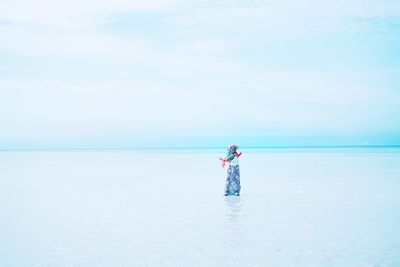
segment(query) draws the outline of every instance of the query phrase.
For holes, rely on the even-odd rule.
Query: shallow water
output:
[[[241,166],[242,197],[222,197],[226,170],[219,166],[219,151],[132,151],[84,152],[0,152],[0,266],[83,266],[87,267],[112,266],[400,266],[400,149],[306,149],[288,150],[244,150]]]

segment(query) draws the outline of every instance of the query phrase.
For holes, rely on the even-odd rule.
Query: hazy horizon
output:
[[[373,152],[371,153],[380,152],[378,153],[391,152],[400,153],[400,145],[377,145],[373,146],[369,145],[364,145],[360,146],[251,146],[253,147],[242,146],[240,149],[246,153],[260,152],[261,153],[272,153],[276,152],[291,153],[303,152],[307,153],[324,152],[335,152],[347,154],[348,152],[353,153],[359,151],[360,153]],[[14,148],[16,147],[10,148],[0,149],[0,152],[58,152],[56,151],[65,152],[93,152],[100,151],[98,152],[128,151],[173,151],[186,151],[190,152],[197,151],[215,151],[223,154],[227,147],[221,146],[212,146],[208,147],[202,146],[182,147],[184,146],[168,147],[162,147],[148,146],[146,147],[48,147]]]
[[[52,139],[34,140],[0,140],[0,150],[5,150],[56,149],[122,149],[159,148],[225,148],[235,143],[241,147],[256,148],[313,147],[395,147],[400,145],[400,135],[394,134],[386,134],[388,135],[352,136],[290,136],[242,137],[229,136],[223,137],[186,137],[184,136],[172,138],[137,138],[113,140],[111,139],[100,139],[96,138],[90,139],[66,139],[56,140]]]

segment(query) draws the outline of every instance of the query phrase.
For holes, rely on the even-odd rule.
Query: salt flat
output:
[[[52,266],[56,267],[73,266],[97,267],[104,266],[374,266],[400,266],[400,149],[355,149],[287,149],[245,150],[241,162],[242,197],[223,197],[225,170],[220,167],[218,159],[225,152],[216,150],[180,151],[118,151],[0,152],[0,266]]]

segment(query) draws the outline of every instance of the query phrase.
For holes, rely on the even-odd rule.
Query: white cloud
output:
[[[0,51],[12,55],[21,55],[36,59],[54,59],[59,60],[65,59],[76,61],[79,65],[79,61],[91,62],[94,66],[100,61],[103,65],[116,66],[161,67],[161,68],[176,69],[185,72],[189,72],[195,70],[218,71],[229,72],[233,70],[237,70],[241,67],[235,62],[226,58],[221,58],[217,56],[226,47],[223,41],[218,40],[214,41],[204,40],[185,41],[167,44],[168,43],[160,43],[144,37],[138,36],[133,37],[108,33],[101,34],[83,31],[70,32],[66,31],[44,30],[32,29],[14,25],[12,26],[0,27],[0,33],[4,40],[0,44]]]
[[[199,82],[189,87],[168,85],[157,81],[150,83],[134,80],[122,80],[104,83],[71,83],[53,80],[30,79],[19,77],[2,80],[0,84],[0,120],[2,127],[0,131],[0,138],[14,138],[101,137],[106,135],[115,136],[164,136],[194,134],[214,135],[235,133],[245,135],[268,133],[272,131],[286,133],[320,132],[339,133],[354,133],[376,129],[393,129],[399,122],[393,110],[399,105],[399,95],[392,90],[368,86],[368,79],[361,81],[345,73],[304,72],[302,73],[265,73],[258,87],[246,86],[247,77],[237,78],[225,83]]]
[[[108,35],[102,35],[83,33],[74,33],[74,34],[62,32],[46,32],[12,26],[0,28],[0,31],[5,40],[0,45],[1,50],[17,54],[41,58],[92,58],[100,56],[110,59],[113,58],[121,60],[123,58],[139,58],[145,49],[145,42],[138,40],[133,40],[125,41],[118,36]]]
[[[400,2],[396,1],[352,0],[327,0],[323,1],[309,0],[263,1],[239,1],[220,1],[216,2],[206,1],[192,5],[179,11],[178,16],[171,18],[171,22],[177,25],[188,26],[198,30],[199,29],[200,34],[205,29],[216,34],[228,35],[232,38],[236,37],[241,38],[244,36],[258,35],[265,36],[271,35],[271,38],[282,37],[293,37],[315,32],[322,33],[335,33],[339,31],[366,28],[373,26],[364,21],[362,23],[354,20],[365,18],[395,16],[400,15]]]
[[[63,27],[88,27],[115,21],[118,14],[128,14],[134,12],[156,12],[171,13],[171,21],[181,25],[200,25],[204,27],[210,26],[225,30],[244,29],[251,32],[251,26],[258,28],[263,28],[274,33],[282,31],[296,33],[317,28],[324,30],[340,26],[342,18],[357,18],[389,16],[398,16],[400,12],[400,2],[388,0],[381,1],[371,0],[326,0],[322,1],[310,0],[287,0],[283,1],[261,0],[246,1],[238,0],[205,1],[179,0],[108,0],[104,1],[86,0],[63,0],[59,1],[45,0],[32,1],[28,0],[0,1],[0,21],[38,24]]]
[[[110,0],[106,1],[86,0],[64,0],[60,1],[44,0],[38,0],[34,1],[26,0],[15,0],[11,1],[0,1],[0,20],[15,22],[30,23],[47,25],[65,27],[82,27],[91,26],[106,22],[113,19],[113,15],[121,13],[163,11],[172,9],[176,7],[177,1],[173,0],[150,0],[146,1],[136,0]]]
[[[2,124],[0,136],[4,138],[42,137],[77,136],[86,137],[92,135],[101,135],[106,132],[117,133],[129,133],[139,135],[148,135],[154,132],[168,134],[175,133],[180,131],[189,132],[198,131],[201,125],[212,123],[215,109],[219,103],[223,103],[223,95],[210,89],[207,92],[156,84],[146,84],[134,81],[116,81],[112,83],[98,84],[73,84],[55,80],[24,79],[18,76],[12,79],[4,80],[0,83],[0,120]]]
[[[155,1],[58,1],[42,0],[34,2],[19,0],[0,4],[0,20],[11,22],[0,25],[0,52],[7,55],[8,60],[0,64],[0,69],[5,70],[0,81],[0,138],[12,138],[87,137],[101,135],[118,136],[122,134],[140,135],[191,134],[195,133],[209,135],[232,133],[253,135],[269,132],[302,132],[313,131],[360,132],[372,129],[391,129],[398,125],[400,98],[390,85],[379,83],[398,76],[398,69],[385,73],[368,73],[364,70],[341,71],[334,61],[328,70],[311,71],[301,64],[316,59],[303,57],[300,62],[280,71],[271,71],[275,66],[264,68],[251,60],[252,45],[265,36],[259,52],[271,56],[277,65],[290,47],[279,50],[279,42],[268,48],[268,40],[274,41],[276,36],[293,37],[317,33],[314,37],[321,38],[320,32],[334,32],[344,30],[352,19],[400,14],[400,4],[387,1],[383,2],[354,0],[324,1],[299,0],[279,1]],[[103,23],[117,22],[119,14],[137,12],[163,13],[155,21],[155,26],[165,26],[165,32],[151,31],[146,34],[129,29],[101,29]],[[78,66],[82,62],[95,69],[99,63],[108,70],[125,73],[124,77],[107,73],[106,77],[90,77],[85,83],[74,77],[75,72],[62,73],[62,64],[69,60]],[[59,70],[54,76],[67,78],[48,78],[55,72],[43,73],[53,67]],[[35,67],[40,65],[45,69],[35,78]],[[134,77],[128,78],[134,70],[141,70]],[[43,59],[43,65],[34,63]],[[353,51],[348,51],[349,61]],[[287,61],[296,61],[288,56]],[[372,69],[380,64],[372,65]]]

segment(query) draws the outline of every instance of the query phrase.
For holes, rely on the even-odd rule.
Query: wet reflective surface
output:
[[[220,168],[216,151],[189,152],[139,152],[0,152],[0,266],[222,266],[400,266],[400,153],[396,150],[372,150],[365,152],[354,150],[294,151],[274,153],[266,151],[246,151],[241,162],[242,196],[223,197],[226,170]]]

